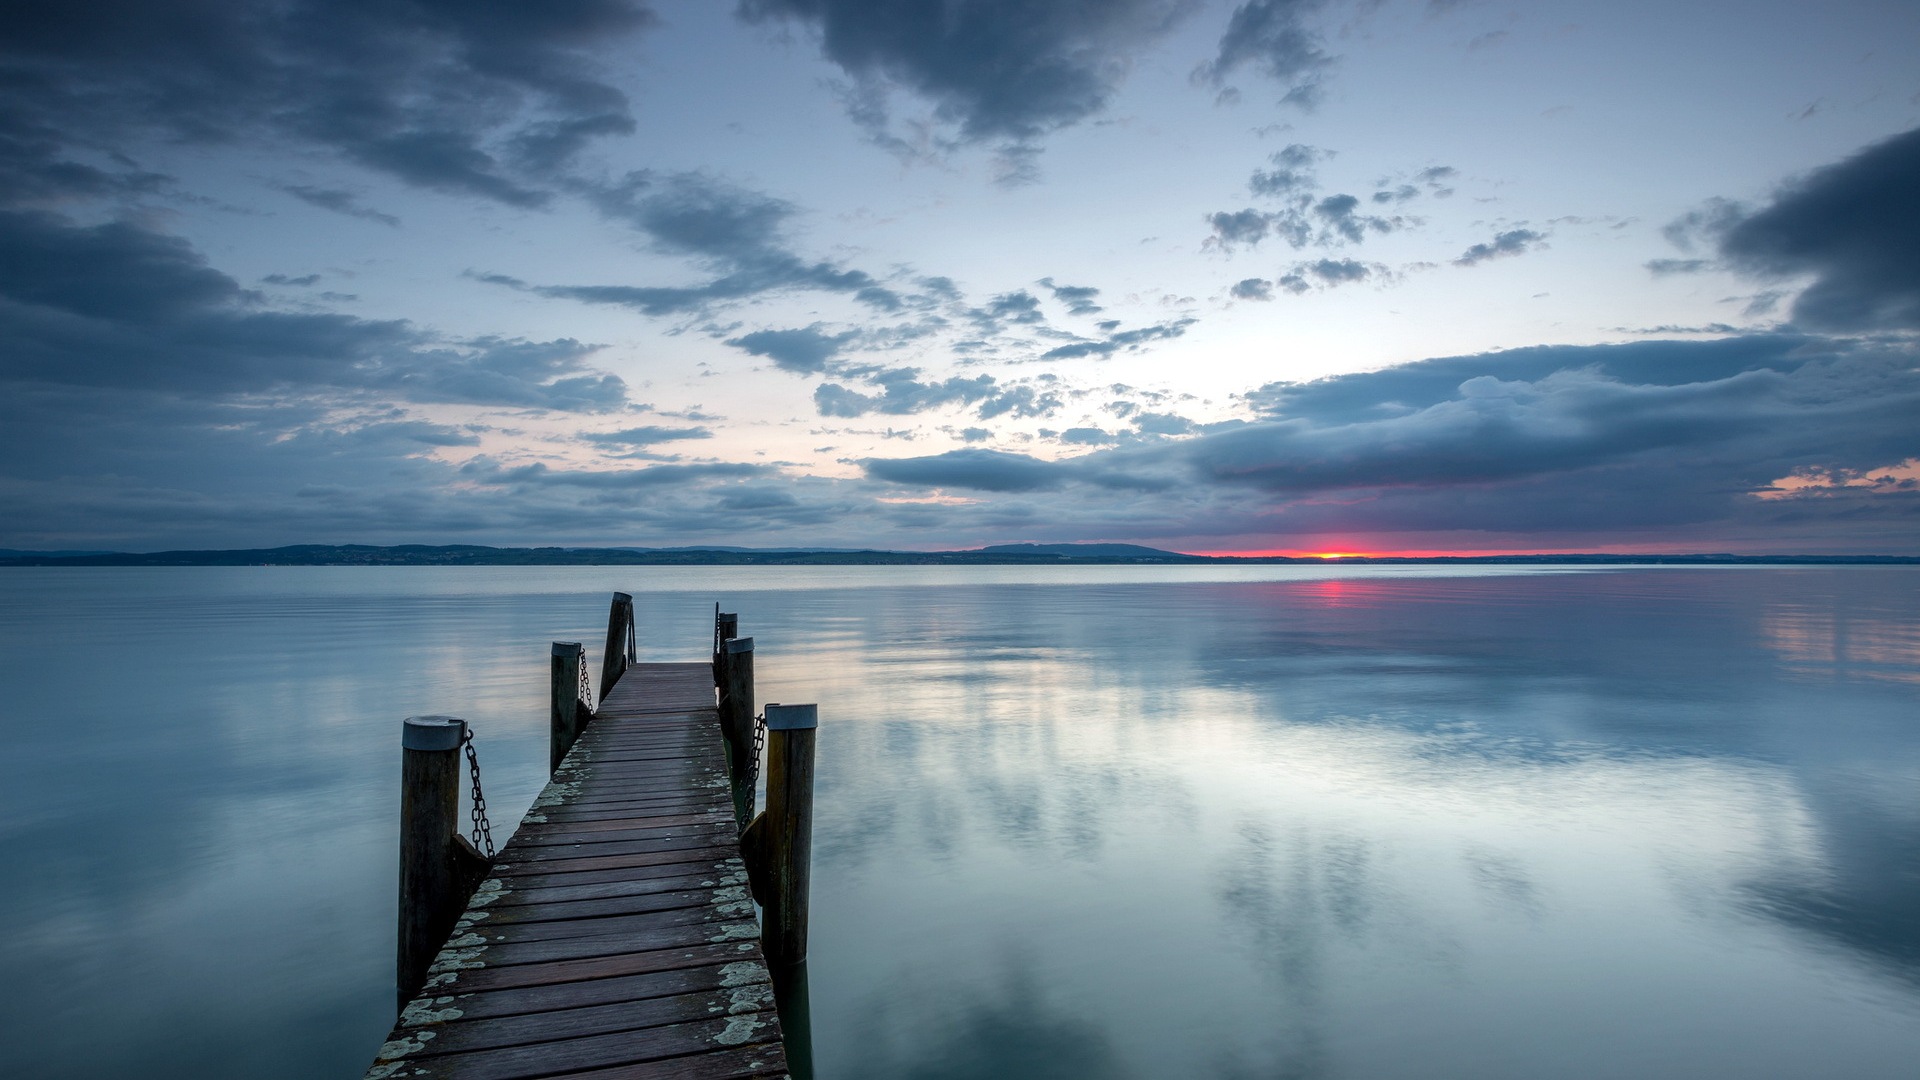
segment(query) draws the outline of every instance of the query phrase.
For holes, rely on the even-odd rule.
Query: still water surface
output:
[[[548,641],[584,640],[596,656],[609,591],[635,592],[644,659],[698,659],[716,599],[756,638],[761,700],[821,703],[810,984],[821,1078],[1221,1077],[1911,1078],[1920,1055],[1920,570],[1905,568],[1540,570],[1400,568],[632,568],[13,569],[0,578],[0,1075],[29,1077],[358,1077],[390,1023],[399,719],[414,712],[457,712],[475,723],[495,820],[514,822],[544,781]]]

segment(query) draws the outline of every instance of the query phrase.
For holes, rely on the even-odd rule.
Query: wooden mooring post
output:
[[[631,594],[615,591],[610,607],[598,695],[600,700],[604,700],[630,664],[637,662],[637,648],[633,602]]]
[[[584,663],[582,645],[577,642],[553,642],[551,655],[550,775],[557,770],[592,715],[589,706],[580,700]]]
[[[755,715],[753,638],[729,638],[722,643],[722,683],[719,696],[719,720],[724,741],[738,827],[744,828],[751,817],[754,796],[753,777],[756,766],[753,742]]]
[[[460,833],[460,750],[467,736],[467,723],[461,718],[437,715],[409,717],[403,721],[399,899],[396,975],[399,1007],[403,1007],[421,989],[431,964],[491,862]]]
[[[761,863],[763,920],[762,947],[771,966],[800,964],[807,956],[814,762],[818,712],[816,704],[787,705],[769,704],[766,708],[766,809],[754,820],[743,843],[751,857]]]

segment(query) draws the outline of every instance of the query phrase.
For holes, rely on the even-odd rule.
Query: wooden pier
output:
[[[632,647],[617,650],[610,636],[600,683],[604,698],[595,710],[572,695],[583,649],[555,644],[555,765],[550,782],[470,894],[411,997],[406,940],[410,900],[403,848],[401,985],[404,1003],[399,1020],[367,1074],[368,1079],[457,1077],[472,1080],[753,1077],[788,1075],[789,1062],[742,849],[741,786],[751,807],[752,770],[729,769],[739,745],[719,706],[745,707],[748,746],[753,733],[750,701],[715,702],[729,643],[718,632],[714,658],[687,663],[631,664]],[[481,856],[456,834],[446,861],[455,866]],[[804,732],[809,784],[813,731]],[[804,895],[799,955],[804,960]]]

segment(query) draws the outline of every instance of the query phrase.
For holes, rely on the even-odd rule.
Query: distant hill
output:
[[[987,546],[977,550],[981,555],[1046,556],[1072,558],[1177,560],[1182,561],[1197,560],[1204,561],[1206,557],[1129,544],[1076,543],[1054,544],[1020,543]]]
[[[0,552],[0,566],[243,566],[254,565],[355,566],[657,565],[1059,565],[1063,563],[1104,564],[1327,564],[1319,558],[1211,556],[1192,555],[1129,544],[1008,544],[968,550],[923,552],[864,549],[630,548],[504,548],[474,545],[297,545],[266,549],[193,550],[140,553]],[[1917,556],[1869,556],[1684,554],[1676,555],[1584,554],[1549,553],[1484,556],[1390,557],[1354,557],[1338,560],[1343,564],[1487,564],[1662,565],[1920,563]]]

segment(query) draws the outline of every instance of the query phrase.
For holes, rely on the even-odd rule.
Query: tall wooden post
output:
[[[724,688],[724,676],[726,656],[725,650],[726,642],[738,636],[738,615],[734,613],[721,613],[716,603],[714,649],[714,675],[716,688]]]
[[[555,772],[590,717],[584,716],[579,694],[583,649],[579,642],[553,642],[551,656],[550,774]]]
[[[766,709],[767,743],[767,804],[763,819],[754,823],[760,835],[755,846],[763,866],[766,885],[763,926],[763,948],[769,965],[788,965],[803,962],[807,956],[812,808],[817,705],[769,705]]]
[[[724,682],[720,692],[719,717],[725,744],[737,824],[744,828],[750,815],[753,795],[751,773],[753,767],[754,699],[753,638],[728,639],[722,646]]]
[[[638,644],[633,640],[634,626],[634,612],[631,594],[615,591],[611,602],[604,648],[598,699],[603,701],[626,670],[630,656],[634,654]]]
[[[447,939],[472,887],[462,890],[454,843],[459,831],[460,748],[466,732],[466,721],[451,716],[430,715],[405,718],[403,734],[397,973],[398,1004],[402,1008],[420,989],[436,953]]]

